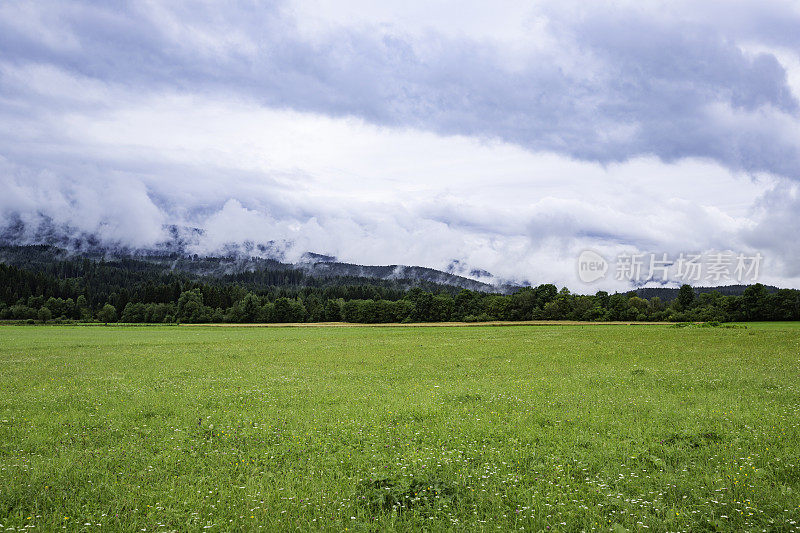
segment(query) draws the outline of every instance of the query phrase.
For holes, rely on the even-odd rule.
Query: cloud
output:
[[[800,248],[795,244],[797,240],[797,222],[800,218],[800,190],[796,183],[781,182],[763,194],[756,203],[757,222],[745,232],[745,239],[749,246],[758,249],[769,250],[768,259],[775,265],[774,269],[788,277],[800,278]]]
[[[494,137],[535,150],[546,150],[592,161],[620,161],[643,155],[655,155],[667,161],[685,157],[709,157],[735,170],[765,171],[798,179],[799,143],[782,131],[764,131],[762,114],[771,113],[796,126],[798,103],[788,84],[785,68],[772,53],[746,54],[742,47],[746,41],[776,42],[798,53],[798,42],[789,32],[776,36],[769,24],[788,29],[788,21],[800,22],[800,16],[789,2],[747,3],[757,21],[745,24],[743,7],[729,14],[722,4],[714,4],[693,18],[694,5],[680,3],[680,10],[655,2],[636,4],[547,4],[531,9],[522,26],[542,36],[509,65],[509,43],[501,39],[437,29],[435,20],[428,32],[411,32],[367,18],[355,26],[337,25],[322,31],[300,30],[293,4],[188,5],[177,3],[116,4],[108,7],[84,4],[8,2],[0,19],[2,56],[7,62],[58,65],[83,76],[152,90],[156,87],[245,94],[267,105],[336,116],[349,115],[382,125],[407,126],[443,133]],[[715,110],[722,107],[746,116],[734,130]],[[762,154],[762,146],[776,146],[772,153]]]
[[[571,265],[582,248],[595,247],[613,256],[619,248],[672,251],[741,245],[737,232],[748,225],[748,207],[773,181],[757,182],[732,174],[718,165],[697,160],[668,165],[651,158],[609,165],[581,162],[553,154],[535,154],[511,144],[464,136],[442,136],[419,130],[379,127],[363,121],[264,108],[256,102],[171,94],[129,97],[124,89],[113,94],[118,105],[101,112],[88,108],[78,114],[73,107],[62,117],[51,117],[60,127],[62,139],[46,162],[28,162],[28,166],[8,165],[0,175],[17,194],[0,206],[0,212],[29,212],[29,222],[39,213],[55,213],[53,222],[96,234],[111,243],[151,245],[167,238],[159,223],[203,228],[204,234],[194,240],[191,251],[201,253],[223,252],[232,244],[268,245],[266,251],[295,262],[307,251],[331,254],[353,263],[413,263],[445,269],[452,259],[517,281],[575,283]]]
[[[797,88],[800,47],[795,31],[800,15],[793,3],[664,2],[506,3],[501,10],[471,1],[454,10],[448,2],[405,3],[331,2],[308,3],[179,3],[4,2],[0,7],[0,157],[0,214],[11,227],[21,220],[33,228],[44,226],[133,246],[149,246],[164,239],[169,224],[202,228],[205,234],[193,244],[198,252],[219,250],[234,242],[270,243],[290,261],[311,250],[362,263],[412,263],[444,269],[453,259],[507,278],[575,285],[574,260],[582,249],[593,248],[611,257],[623,250],[670,252],[707,249],[760,250],[774,258],[773,278],[789,284],[799,275],[791,265],[800,252],[790,237],[798,207],[781,195],[800,177],[800,119]]]

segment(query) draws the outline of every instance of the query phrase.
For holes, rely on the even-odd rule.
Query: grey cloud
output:
[[[552,6],[544,9],[556,45],[532,52],[518,66],[508,67],[499,44],[429,33],[415,38],[387,28],[342,28],[309,40],[296,29],[289,4],[240,2],[235,4],[40,2],[9,1],[0,6],[0,184],[4,187],[0,210],[10,226],[95,234],[104,240],[144,245],[167,237],[164,225],[179,222],[207,229],[206,251],[238,239],[297,243],[294,252],[317,251],[365,261],[411,261],[442,268],[455,258],[511,276],[555,241],[558,255],[569,256],[577,242],[647,248],[698,245],[732,246],[739,236],[722,232],[702,213],[686,208],[675,228],[569,203],[523,213],[439,201],[408,208],[310,198],[299,189],[302,179],[181,163],[127,147],[102,151],[61,130],[58,115],[99,114],[138,94],[183,93],[256,101],[264,106],[309,111],[329,116],[354,116],[378,125],[418,128],[439,133],[502,139],[533,151],[545,151],[604,164],[650,154],[668,162],[687,157],[709,158],[734,171],[765,172],[800,180],[800,145],[797,98],[789,88],[784,68],[771,53],[745,54],[743,41],[800,51],[800,16],[785,3],[742,2],[729,14],[727,2],[680,16],[667,16],[654,9],[610,10],[603,4],[582,4],[581,16]],[[787,266],[800,263],[793,232],[800,209],[777,192],[766,198],[760,224],[747,235],[748,243],[780,251]],[[54,76],[54,94],[33,91],[14,70],[33,66],[82,78],[75,87]],[[523,275],[556,280],[554,270]],[[695,226],[705,228],[694,242]]]
[[[761,197],[756,204],[756,224],[743,233],[744,238],[747,243],[757,249],[767,250],[765,260],[774,265],[775,271],[786,277],[800,277],[800,248],[797,244],[798,219],[800,221],[800,192],[796,184],[783,182],[778,184]]]
[[[745,121],[732,128],[708,110],[715,104],[748,114],[766,107],[797,120],[798,103],[787,84],[785,70],[770,53],[749,57],[742,52],[736,39],[759,39],[767,44],[777,38],[762,24],[727,23],[723,7],[705,19],[665,17],[656,9],[607,9],[604,4],[586,4],[580,17],[555,8],[547,12],[558,49],[537,52],[521,70],[506,69],[496,45],[432,34],[416,40],[386,29],[343,29],[314,41],[305,39],[296,31],[288,5],[239,3],[234,6],[167,4],[158,10],[124,2],[100,5],[77,3],[38,4],[43,24],[78,44],[60,48],[7,15],[0,20],[0,58],[11,63],[37,62],[53,64],[85,76],[154,90],[160,86],[184,90],[243,94],[269,105],[336,115],[354,115],[379,124],[419,127],[442,133],[496,137],[535,150],[548,150],[592,161],[619,161],[650,153],[668,161],[684,157],[709,157],[735,170],[764,171],[800,179],[800,143],[780,132],[771,132]],[[764,20],[800,26],[800,17],[784,3],[752,3],[747,11]],[[586,69],[563,67],[562,53],[579,58]],[[5,10],[24,18],[23,2],[11,2]],[[786,35],[783,46],[797,45]]]

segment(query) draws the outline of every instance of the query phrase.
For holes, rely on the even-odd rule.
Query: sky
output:
[[[240,2],[6,0],[0,3],[0,233],[34,243],[46,227],[67,235],[93,235],[103,243],[148,249],[169,238],[169,227],[202,229],[190,242],[190,252],[213,254],[247,243],[265,244],[287,262],[299,261],[305,252],[328,254],[350,263],[419,265],[467,274],[476,269],[491,272],[497,281],[558,284],[580,293],[682,283],[681,256],[704,264],[695,286],[737,283],[748,260],[749,281],[800,288],[800,4],[793,1],[512,1],[480,2],[331,0]],[[587,283],[579,258],[586,250],[605,260],[606,275]],[[671,266],[656,276],[654,258]]]

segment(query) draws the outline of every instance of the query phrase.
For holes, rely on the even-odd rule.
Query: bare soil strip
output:
[[[480,322],[440,322],[418,323],[378,323],[372,324],[336,322],[302,323],[233,323],[197,324],[179,324],[180,326],[191,327],[205,326],[216,327],[348,327],[468,327],[481,326],[488,327],[511,326],[562,326],[591,325],[595,326],[604,325],[669,325],[674,323],[668,322],[651,322],[621,321],[598,322],[586,321],[551,321],[541,320],[539,321],[502,321]]]

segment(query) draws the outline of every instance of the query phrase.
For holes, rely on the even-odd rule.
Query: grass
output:
[[[765,324],[741,329],[587,325],[427,328],[14,327],[0,327],[0,529],[163,531],[301,530],[360,531],[416,530],[539,531],[683,531],[744,530],[797,531],[800,526],[800,329],[791,324]]]

